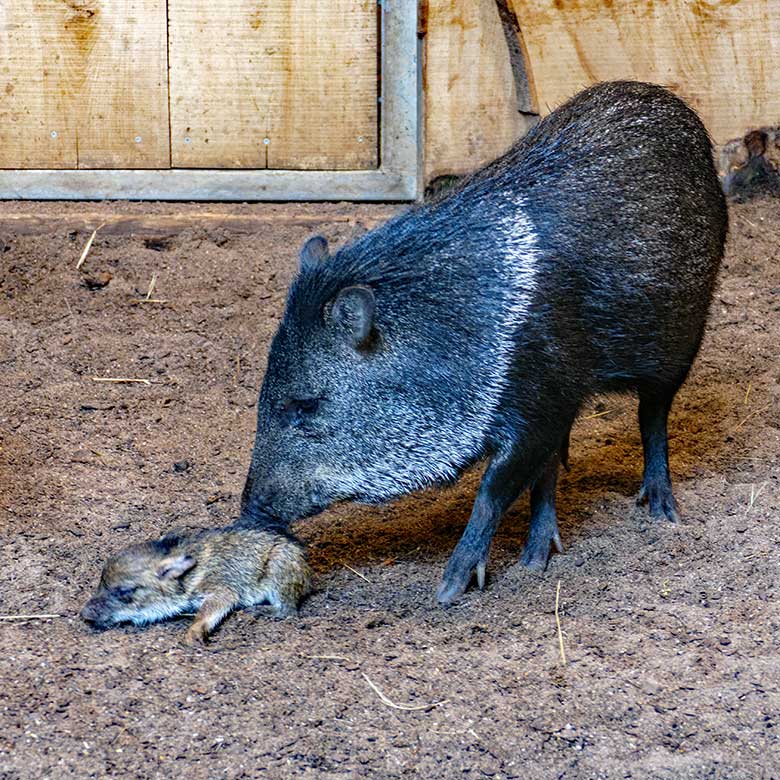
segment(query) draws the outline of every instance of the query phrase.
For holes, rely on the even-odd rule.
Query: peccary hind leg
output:
[[[644,472],[643,483],[637,498],[637,504],[648,503],[650,514],[654,517],[665,516],[674,523],[679,520],[678,508],[673,495],[668,460],[668,444],[667,421],[672,401],[677,388],[669,389],[640,389],[639,418],[644,454]]]
[[[547,565],[552,544],[559,553],[564,553],[558,530],[555,499],[560,460],[560,456],[557,454],[552,457],[532,488],[530,497],[531,515],[528,539],[520,559],[521,564],[535,571],[544,571]]]
[[[487,467],[478,491],[469,521],[463,534],[448,562],[437,596],[439,603],[446,604],[454,602],[467,588],[473,573],[477,575],[477,582],[480,588],[484,587],[487,558],[491,542],[502,515],[534,478],[538,472],[538,464],[544,461],[544,456],[539,457],[539,453],[520,452],[520,447],[510,453],[497,454]]]

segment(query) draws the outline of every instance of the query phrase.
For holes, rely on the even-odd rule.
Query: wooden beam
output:
[[[0,217],[0,233],[7,236],[20,235],[38,235],[75,230],[89,232],[99,227],[99,236],[117,235],[143,237],[156,237],[179,234],[183,230],[198,226],[212,230],[218,228],[227,230],[233,233],[257,233],[272,225],[282,224],[305,227],[339,223],[360,224],[370,229],[384,222],[396,212],[390,207],[370,215],[353,216],[323,212],[316,214],[275,213],[265,214],[240,214],[203,212],[160,214],[149,215],[94,212],[75,214],[40,215],[35,213],[21,214]]]
[[[148,200],[301,201],[355,200],[378,201],[414,200],[418,191],[417,170],[398,173],[382,169],[344,172],[320,171],[289,171],[185,170],[179,169],[154,171],[136,170],[119,171],[89,170],[76,171],[62,170],[0,170],[0,199]]]

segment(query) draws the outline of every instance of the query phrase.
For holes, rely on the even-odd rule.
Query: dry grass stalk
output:
[[[82,266],[86,259],[89,253],[95,239],[98,231],[106,224],[102,222],[92,233],[85,246],[77,263],[76,267],[77,271]]]
[[[565,667],[567,663],[559,614],[560,591],[561,585],[560,579],[557,584],[555,606],[555,615],[557,628],[560,652],[562,663]]]
[[[150,301],[156,286],[157,276],[157,272],[153,272],[147,294],[145,300]]]
[[[156,283],[158,275],[155,271],[152,276],[146,296],[143,298],[130,299],[132,304],[143,304],[147,303],[152,304],[163,304],[168,303],[168,299],[153,298],[152,296],[156,288]]]
[[[437,702],[427,704],[415,705],[398,704],[389,699],[370,679],[365,673],[361,673],[363,677],[371,688],[377,695],[384,704],[392,708],[405,711],[417,711],[428,710],[446,704],[449,700],[445,699]]]
[[[372,583],[367,577],[355,569],[342,561],[342,565],[349,570],[370,584]]]
[[[754,506],[756,501],[766,487],[769,482],[765,482],[760,485],[757,491],[755,484],[751,484],[750,495],[747,508],[745,514],[745,518],[750,512]]]
[[[59,614],[18,614],[14,615],[0,615],[0,621],[30,620],[38,620],[58,618],[62,616]]]
[[[93,376],[91,381],[108,383],[127,384],[137,383],[138,384],[151,385],[151,381],[147,379],[137,378],[115,377],[97,377]]]
[[[610,413],[613,410],[607,410],[595,413],[586,416],[581,419],[588,420],[593,419],[604,416]]]
[[[734,432],[738,431],[741,427],[753,417],[765,411],[771,407],[773,403],[770,403],[765,406],[753,411],[738,423],[734,429]]]

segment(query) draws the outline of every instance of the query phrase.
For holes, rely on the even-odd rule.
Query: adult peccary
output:
[[[708,134],[695,113],[666,89],[644,83],[614,82],[587,89],[547,117],[509,151],[442,199],[417,207],[329,255],[325,239],[314,237],[302,248],[299,273],[290,288],[284,318],[273,341],[258,404],[257,435],[242,502],[242,524],[282,524],[318,513],[337,501],[381,502],[428,485],[455,480],[468,466],[488,460],[467,527],[448,563],[437,598],[450,603],[465,590],[474,571],[482,587],[490,543],[502,515],[524,489],[531,487],[530,533],[521,563],[543,570],[553,543],[560,550],[554,500],[559,463],[566,458],[570,428],[584,402],[595,393],[636,390],[645,461],[640,500],[648,502],[651,515],[678,519],[668,468],[666,416],[699,348],[727,232],[727,211],[715,171]]]

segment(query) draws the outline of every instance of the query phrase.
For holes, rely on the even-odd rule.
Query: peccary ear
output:
[[[155,540],[151,543],[154,550],[157,554],[167,555],[184,541],[183,531],[175,530],[166,533],[162,538]]]
[[[163,559],[157,566],[156,574],[159,579],[178,579],[195,566],[196,562],[194,558],[188,555],[182,554]]]
[[[364,286],[349,286],[340,292],[333,303],[330,315],[333,322],[347,337],[356,349],[365,349],[370,345],[373,334],[376,303],[374,294],[370,287]]]
[[[329,259],[329,250],[327,241],[323,236],[317,235],[307,240],[303,246],[300,253],[300,271],[312,269]]]

